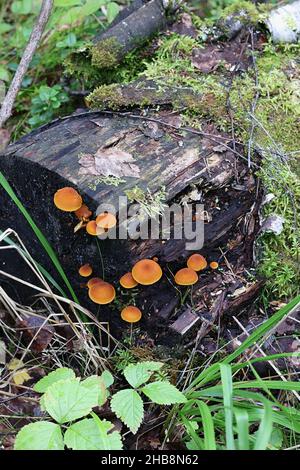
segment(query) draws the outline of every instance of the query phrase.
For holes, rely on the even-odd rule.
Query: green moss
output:
[[[99,68],[103,68],[110,69],[115,67],[118,63],[118,54],[120,50],[120,45],[115,37],[111,37],[103,40],[102,39],[99,45],[97,44],[93,45],[90,49],[91,55],[91,65]]]
[[[255,24],[262,20],[263,16],[256,5],[250,1],[242,0],[234,0],[232,4],[225,8],[221,16],[222,18],[226,19],[230,16],[234,15],[236,19],[247,25],[251,24]]]
[[[113,110],[117,110],[127,105],[128,104],[121,93],[119,88],[117,84],[113,84],[109,85],[103,85],[97,88],[86,98],[86,102],[89,107],[93,109],[103,109],[107,107]]]

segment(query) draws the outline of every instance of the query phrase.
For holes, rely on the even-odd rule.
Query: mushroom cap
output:
[[[101,304],[107,304],[113,301],[114,300],[116,295],[114,287],[110,284],[106,282],[101,282],[103,283],[97,283],[92,286],[89,290],[89,294],[88,294],[90,298],[94,303]]]
[[[95,285],[98,284],[105,282],[105,280],[104,282],[101,278],[97,277],[96,277],[89,279],[89,281],[87,283],[87,287],[90,288]]]
[[[63,211],[72,212],[73,212],[79,209],[82,205],[82,199],[80,195],[74,188],[70,187],[65,187],[60,189],[55,193],[54,198],[54,203],[57,208]]]
[[[134,323],[139,321],[141,319],[142,315],[142,313],[140,309],[134,306],[130,306],[132,305],[125,307],[121,312],[121,318],[125,321],[130,323]]]
[[[128,289],[136,287],[138,284],[138,283],[133,277],[131,272],[128,272],[121,277],[119,283],[120,281],[121,286]]]
[[[187,261],[187,266],[195,271],[199,271],[205,269],[207,266],[207,262],[205,258],[202,255],[198,254],[194,254],[190,256]]]
[[[91,217],[92,213],[85,204],[82,204],[80,208],[79,209],[75,211],[75,214],[78,219],[89,219],[87,218]]]
[[[87,223],[86,228],[87,233],[89,233],[91,235],[95,236],[99,234],[100,234],[100,229],[98,228],[95,220],[92,220]]]
[[[97,226],[103,229],[110,229],[114,227],[116,225],[117,221],[115,215],[108,212],[103,212],[96,217],[96,222]]]
[[[131,271],[132,275],[136,282],[143,285],[149,285],[153,284],[159,280],[162,276],[162,270],[158,263],[150,259],[142,259],[135,264]]]
[[[215,261],[212,261],[210,264],[210,268],[213,269],[217,269],[219,265],[219,263]]]
[[[175,282],[179,285],[191,285],[195,284],[198,280],[198,276],[196,272],[192,269],[188,267],[189,268],[183,268],[178,271],[175,275]]]
[[[79,268],[79,274],[84,277],[87,277],[91,275],[93,271],[91,266],[88,263],[83,265]]]

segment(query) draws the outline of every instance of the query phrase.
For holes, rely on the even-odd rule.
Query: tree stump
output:
[[[189,198],[189,192],[196,188],[201,197],[208,215],[205,225],[205,238],[202,253],[210,259],[218,259],[220,255],[219,246],[227,246],[231,238],[239,238],[239,243],[229,251],[228,258],[249,266],[252,261],[253,226],[250,235],[242,220],[249,214],[256,214],[253,210],[256,183],[244,163],[230,147],[230,137],[215,131],[200,133],[183,130],[173,122],[180,122],[180,115],[162,111],[159,117],[103,112],[82,112],[53,122],[36,130],[9,147],[0,158],[0,169],[34,220],[54,249],[80,301],[94,312],[99,312],[100,319],[104,321],[111,320],[114,333],[121,328],[118,308],[111,306],[96,306],[88,298],[86,289],[82,287],[83,278],[78,275],[78,268],[85,263],[90,263],[94,268],[94,273],[117,286],[120,276],[130,270],[136,260],[157,256],[165,274],[160,282],[152,286],[140,286],[137,303],[144,311],[143,323],[155,333],[160,324],[157,320],[164,323],[172,312],[159,315],[170,305],[174,307],[178,304],[178,291],[169,284],[170,272],[184,266],[191,252],[186,251],[185,240],[99,240],[102,258],[101,262],[95,237],[88,235],[83,228],[74,234],[73,228],[77,224],[74,214],[60,211],[54,206],[53,197],[57,190],[65,186],[72,186],[79,191],[88,207],[96,213],[98,205],[104,202],[117,205],[119,196],[124,196],[124,192],[137,187],[154,195],[164,186],[167,204],[185,195]],[[0,229],[12,228],[17,232],[33,257],[61,284],[60,279],[29,225],[1,186]],[[133,157],[134,171],[122,177],[117,186],[107,184],[100,175],[82,174],[89,171],[81,165],[83,156],[93,157],[99,149],[111,150],[112,159],[117,159],[120,152],[126,152]],[[1,264],[5,271],[32,283],[31,273],[16,258],[7,252]],[[14,285],[2,276],[1,281],[10,284],[11,291],[18,301],[29,301],[30,290]],[[204,283],[201,276],[195,290]],[[215,273],[209,272],[204,277],[213,277]]]

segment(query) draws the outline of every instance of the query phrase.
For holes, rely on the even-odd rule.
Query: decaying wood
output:
[[[94,212],[102,202],[117,205],[119,196],[124,196],[124,191],[138,188],[155,194],[165,187],[166,202],[170,203],[186,194],[193,188],[197,188],[208,214],[205,224],[205,241],[202,253],[209,257],[216,257],[219,244],[226,243],[237,226],[243,228],[242,219],[251,209],[255,196],[255,180],[248,173],[244,162],[231,148],[230,137],[209,128],[195,134],[167,125],[176,119],[180,124],[180,116],[166,111],[156,119],[134,118],[119,114],[95,112],[84,113],[57,120],[33,132],[9,147],[0,158],[0,168],[24,205],[57,253],[62,264],[82,303],[93,310],[94,306],[88,300],[86,290],[82,288],[77,271],[79,266],[88,261],[94,266],[94,274],[116,283],[121,275],[130,269],[135,260],[145,257],[157,256],[164,269],[172,262],[175,268],[184,264],[190,252],[186,251],[185,240],[105,240],[99,242],[104,270],[103,274],[96,241],[83,230],[73,233],[76,222],[74,215],[58,211],[53,204],[53,196],[57,189],[67,185],[75,186],[83,196],[84,201]],[[57,280],[57,273],[31,230],[5,192],[1,188],[0,229],[14,228],[34,256]],[[177,305],[177,293],[164,278],[160,287],[148,286],[141,295],[147,312],[156,311],[149,319],[151,325],[165,304],[165,319]],[[95,162],[96,156],[109,154],[111,159],[129,154],[136,169],[131,175],[122,176],[117,186],[107,184]],[[22,263],[10,263],[8,257],[4,262],[7,270],[19,276],[26,271]],[[109,319],[117,325],[119,321],[109,308],[101,308],[101,318],[105,321]],[[19,301],[23,299],[22,289],[17,289]],[[88,161],[91,166],[80,164],[85,157]],[[238,173],[239,184],[235,189],[234,182]],[[16,289],[12,286],[12,294],[16,296]],[[28,288],[26,295],[31,295]]]
[[[101,53],[94,55],[92,50],[92,63],[99,67],[110,68],[113,64],[102,59],[101,51],[110,52],[115,55],[115,63],[120,62],[126,54],[142,44],[153,36],[158,32],[164,30],[167,24],[167,20],[166,11],[161,0],[150,0],[138,8],[133,10],[130,14],[126,14],[125,18],[121,19],[114,24],[104,32],[96,36],[94,40],[94,47]],[[139,3],[134,6],[138,7]]]

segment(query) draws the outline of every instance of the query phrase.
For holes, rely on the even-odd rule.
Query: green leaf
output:
[[[151,376],[152,372],[160,369],[163,365],[163,363],[150,361],[141,362],[136,364],[129,364],[124,370],[124,375],[127,381],[132,387],[136,388],[148,381]]]
[[[118,4],[114,2],[110,2],[107,6],[107,14],[106,12],[107,19],[109,23],[113,21],[117,15],[119,13],[120,9]]]
[[[98,376],[94,375],[89,377],[83,381],[81,383],[82,386],[86,387],[90,390],[93,390],[98,396],[98,406],[102,406],[106,401],[108,396],[108,393],[104,382],[102,378]]]
[[[105,5],[106,1],[107,0],[87,0],[85,4],[86,5],[83,5],[81,9],[81,13],[83,16],[87,16],[92,14],[98,11],[101,7],[101,6]]]
[[[41,421],[39,422],[31,423],[23,427],[17,434],[14,446],[14,450],[64,450],[64,444],[60,426],[57,424],[45,421]]]
[[[60,368],[53,371],[51,372],[46,376],[41,379],[34,385],[33,389],[37,392],[42,393],[46,392],[47,388],[56,382],[60,380],[72,379],[75,378],[75,374],[73,370],[68,368]]]
[[[141,390],[149,399],[155,403],[165,405],[169,405],[179,403],[185,403],[187,400],[183,393],[178,390],[175,386],[171,384],[167,381],[157,381],[148,384],[144,386]]]
[[[82,19],[82,7],[78,7],[76,6],[72,8],[67,12],[67,13],[60,18],[59,23],[60,24],[71,24],[78,20]]]
[[[82,0],[54,0],[54,6],[61,7],[69,7],[71,6],[82,5]]]
[[[108,388],[114,383],[114,378],[112,374],[107,370],[106,370],[102,372],[101,376],[100,376],[104,383],[107,389]]]
[[[5,68],[2,66],[0,66],[0,80],[7,81],[9,81],[10,78],[9,73],[6,68]]]
[[[48,388],[43,398],[43,405],[52,418],[60,424],[78,419],[86,415],[91,412],[92,408],[98,405],[98,394],[94,386],[91,388],[83,386],[77,379],[68,379],[70,380],[60,381],[55,383]]]
[[[225,417],[226,446],[228,450],[235,450],[235,447],[233,431],[233,397],[232,378],[231,367],[227,364],[222,364],[221,362],[220,366],[223,394],[223,398]]]
[[[1,22],[0,25],[0,34],[1,34],[11,31],[13,29],[12,25],[8,24],[10,23]]]
[[[143,405],[143,401],[139,395],[135,390],[130,389],[126,389],[116,393],[112,397],[111,404],[111,408],[114,413],[124,422],[134,435],[136,433],[142,421],[144,413]]]
[[[109,432],[113,426],[112,423],[105,420],[100,420],[100,418],[98,423],[95,419],[90,419],[86,418],[71,425],[67,430],[64,437],[65,445],[69,448],[75,450],[122,450],[122,445],[121,436],[117,431],[110,433]]]

